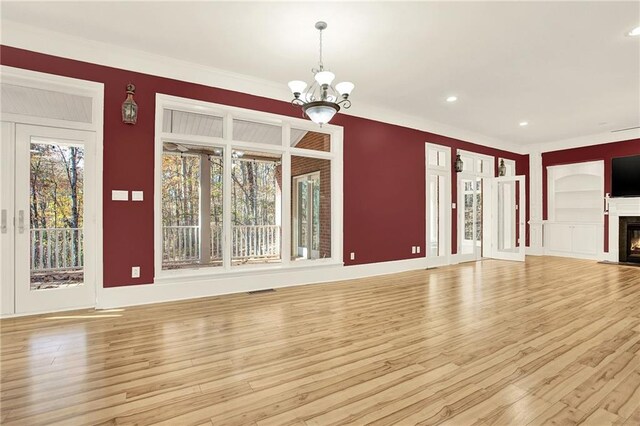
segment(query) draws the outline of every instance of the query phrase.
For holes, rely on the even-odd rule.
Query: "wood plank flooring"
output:
[[[148,425],[334,425],[339,424],[420,425],[640,425],[640,268],[548,257],[528,257],[526,263],[487,261],[345,282],[296,287],[255,295],[241,294],[115,310],[71,312],[1,320],[1,423],[8,425]]]

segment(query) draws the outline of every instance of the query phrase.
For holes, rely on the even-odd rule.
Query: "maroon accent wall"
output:
[[[546,220],[548,216],[547,167],[551,166],[584,162],[604,160],[604,193],[611,193],[611,178],[612,174],[611,170],[612,158],[636,155],[640,154],[640,139],[634,139],[625,141],[561,150],[543,153],[542,155],[543,175],[543,219]],[[604,214],[604,251],[608,253],[608,216]]]
[[[0,64],[103,83],[105,87],[104,136],[103,206],[104,287],[152,283],[154,275],[153,249],[154,127],[156,93],[161,93],[300,118],[300,112],[289,103],[217,88],[47,55],[6,46],[0,46]],[[424,254],[411,255],[410,246],[419,245],[425,250],[425,172],[424,143],[429,142],[444,145],[459,149],[515,160],[517,173],[528,173],[528,157],[426,132],[367,119],[338,114],[332,122],[344,127],[344,261],[347,265],[371,263],[419,257]],[[122,124],[120,109],[125,96],[125,85],[130,82],[136,85],[135,99],[139,106],[138,123],[134,126]],[[145,201],[138,203],[112,202],[109,197],[112,189],[145,190]],[[457,210],[452,212],[452,248],[456,252]],[[141,265],[141,278],[129,278],[132,265]],[[456,173],[452,175],[452,200],[456,200]],[[349,260],[349,252],[356,252],[356,261]]]

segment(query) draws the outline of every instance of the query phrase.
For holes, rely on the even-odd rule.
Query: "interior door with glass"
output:
[[[95,136],[92,132],[16,124],[15,133],[15,307],[16,313],[42,312],[95,306],[95,254],[92,249],[96,246],[94,176]]]
[[[320,172],[312,173],[294,177],[293,182],[295,188],[293,204],[294,206],[294,224],[293,228],[294,237],[293,239],[294,243],[293,252],[295,255],[295,259],[319,259],[320,249]]]
[[[525,230],[526,192],[524,176],[506,176],[492,179],[491,185],[492,191],[491,197],[492,201],[492,220],[491,257],[497,259],[520,261],[525,261]]]
[[[458,177],[458,194],[459,228],[458,240],[459,244],[458,251],[458,257],[460,262],[478,260],[482,257],[483,223],[483,203],[482,178],[474,176],[465,176],[461,174]]]

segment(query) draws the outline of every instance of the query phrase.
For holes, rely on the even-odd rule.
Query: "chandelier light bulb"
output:
[[[331,84],[335,78],[335,76],[332,72],[328,71],[321,71],[315,74],[315,80],[321,85],[331,85]]]
[[[345,81],[347,82],[343,82],[339,83],[335,86],[337,91],[343,96],[345,97],[350,95],[355,86],[352,82]]]
[[[306,89],[307,85],[308,84],[303,81],[295,80],[288,82],[288,85],[292,93],[295,95],[296,93],[301,94]]]

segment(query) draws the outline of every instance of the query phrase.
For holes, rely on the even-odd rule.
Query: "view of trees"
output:
[[[83,212],[84,150],[79,147],[40,143],[32,143],[30,147],[30,200],[31,274],[32,289],[53,288],[63,284],[77,284],[83,282]]]
[[[276,170],[278,165],[274,162],[235,158],[232,165],[232,224],[237,225],[274,225],[276,218]],[[184,154],[164,153],[163,158],[162,202],[163,226],[198,226],[200,209],[200,154]],[[209,156],[211,167],[211,224],[222,224],[223,206],[223,161],[221,157]]]
[[[84,153],[82,148],[38,143],[31,143],[30,200],[30,224],[32,229],[41,228],[82,228],[83,202]]]
[[[232,176],[233,183],[232,190],[232,224],[237,225],[276,225],[276,195],[278,188],[276,181],[276,174],[277,164],[272,161],[236,159],[233,161]]]
[[[199,264],[219,264],[222,258],[223,186],[223,159],[220,153],[212,153],[196,146],[180,146],[184,152],[170,150],[163,153],[162,186],[163,257],[163,266],[173,268]],[[277,256],[274,250],[279,252],[279,231],[271,227],[276,224],[276,215],[279,168],[279,163],[254,157],[242,159],[243,153],[234,152],[231,174],[231,205],[233,249],[232,257],[245,259]],[[211,223],[210,244],[201,240],[203,231],[200,227],[201,197],[210,200]],[[202,192],[202,179],[210,179],[210,194]],[[210,255],[201,252],[202,248],[210,246]],[[209,167],[203,167],[202,159],[209,161]],[[210,167],[210,176],[206,175]],[[271,225],[265,228],[261,225]]]

